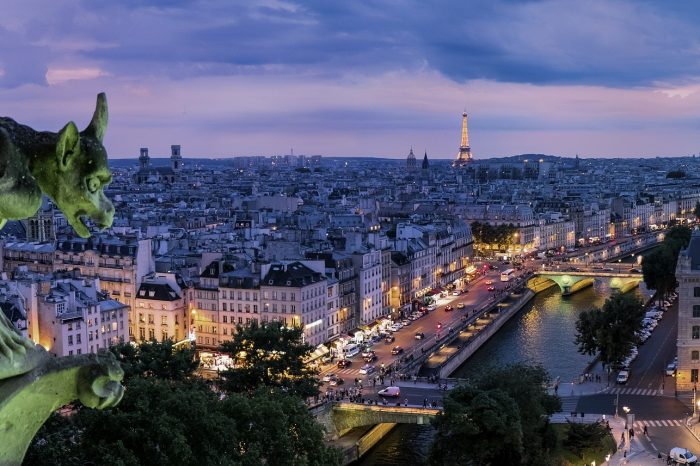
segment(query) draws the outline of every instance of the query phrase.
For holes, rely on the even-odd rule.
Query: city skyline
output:
[[[455,2],[346,5],[265,0],[234,7],[226,2],[150,1],[110,3],[76,0],[58,5],[42,0],[30,2],[8,1],[0,26],[4,44],[0,60],[0,94],[4,114],[38,129],[57,131],[68,116],[83,128],[91,117],[86,112],[98,91],[108,92],[111,121],[104,140],[111,158],[136,158],[140,147],[150,147],[153,154],[166,154],[171,143],[183,145],[183,156],[222,158],[253,155],[303,154],[405,158],[411,146],[433,159],[453,159],[460,146],[461,111],[469,112],[470,142],[476,159],[535,153],[574,157],[636,157],[685,156],[700,152],[695,126],[700,117],[699,31],[694,27],[700,8],[691,2],[595,2],[541,1]]]

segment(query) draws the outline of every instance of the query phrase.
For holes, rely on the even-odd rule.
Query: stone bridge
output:
[[[636,288],[643,279],[643,275],[639,273],[621,272],[606,271],[600,270],[578,271],[557,271],[541,270],[534,273],[536,275],[528,280],[528,287],[534,291],[538,292],[551,286],[557,285],[564,296],[572,294],[593,284],[595,280],[608,280],[610,288],[619,290],[622,294]]]
[[[324,426],[328,438],[336,439],[356,427],[389,423],[394,424],[429,424],[442,410],[437,408],[425,408],[417,406],[379,405],[368,405],[346,402],[328,402],[311,410],[318,421]]]

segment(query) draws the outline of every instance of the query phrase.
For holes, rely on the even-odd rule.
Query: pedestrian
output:
[[[647,425],[644,425],[643,428],[643,434],[646,436],[648,436],[648,432]]]
[[[631,441],[634,436],[634,432],[633,428],[631,428],[629,429],[629,433],[630,443]]]
[[[427,408],[428,401],[427,398],[424,398],[423,403],[423,407],[426,408]]]
[[[404,406],[407,407],[408,405],[408,401],[407,397],[404,401]]]

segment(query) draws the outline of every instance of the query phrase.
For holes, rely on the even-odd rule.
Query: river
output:
[[[492,338],[455,372],[452,376],[467,378],[478,373],[486,366],[522,362],[543,364],[552,378],[559,376],[562,381],[570,381],[582,372],[592,357],[579,354],[575,344],[575,323],[580,313],[593,307],[600,307],[611,293],[610,288],[603,282],[596,281],[594,285],[567,297],[562,297],[556,286],[538,294]],[[425,463],[434,432],[431,426],[398,425],[385,439],[358,462],[357,466],[419,465]],[[642,300],[644,291],[638,288],[630,292]]]

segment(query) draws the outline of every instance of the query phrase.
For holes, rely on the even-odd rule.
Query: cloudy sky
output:
[[[107,91],[111,122],[104,142],[112,158],[138,157],[138,147],[149,147],[152,156],[168,155],[170,144],[182,144],[183,155],[219,157],[294,153],[404,157],[411,146],[436,158],[454,158],[459,144],[461,113],[465,108],[470,114],[470,143],[477,158],[536,152],[560,155],[643,157],[700,153],[700,3],[696,0],[569,0],[368,0],[364,1],[202,0],[4,0],[0,23],[0,113],[40,130],[57,130],[72,118],[81,127],[90,120],[96,92]]]

